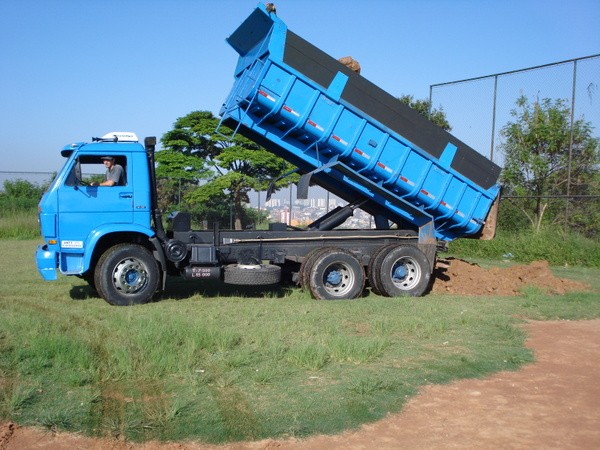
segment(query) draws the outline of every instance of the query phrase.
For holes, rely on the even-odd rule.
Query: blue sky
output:
[[[1,0],[0,9],[0,171],[57,171],[63,163],[58,150],[67,143],[87,140],[110,131],[134,131],[140,136],[163,136],[177,118],[197,109],[217,111],[230,90],[237,55],[224,41],[258,4],[253,0],[103,0]],[[412,94],[419,98],[428,97],[430,84],[507,71],[600,53],[600,0],[479,0],[389,0],[367,1],[333,0],[281,0],[276,3],[279,17],[295,32],[334,57],[351,55],[362,64],[362,75],[393,95]]]

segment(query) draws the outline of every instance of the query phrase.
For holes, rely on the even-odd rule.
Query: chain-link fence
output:
[[[38,186],[43,186],[50,183],[53,179],[56,173],[50,172],[30,172],[8,171],[0,171],[0,192],[4,191],[4,185],[5,181],[13,182],[17,180],[23,180]]]
[[[510,111],[516,108],[517,99],[522,96],[532,99],[564,99],[570,104],[574,120],[583,116],[596,129],[596,135],[600,134],[600,54],[592,56],[518,70],[457,81],[435,84],[430,86],[430,100],[432,105],[442,107],[452,128],[452,133],[460,139],[501,166],[504,161],[498,149],[501,141],[500,131],[511,119]]]
[[[510,111],[517,109],[517,100],[524,96],[532,102],[545,99],[562,100],[569,106],[571,124],[580,119],[590,123],[593,128],[593,136],[600,137],[600,54],[486,76],[430,85],[430,101],[433,108],[442,108],[451,126],[454,135],[499,165],[503,167],[504,156],[501,151],[502,139],[502,129],[510,122],[515,120]],[[600,210],[600,202],[597,192],[589,191],[572,198],[514,199],[505,199],[504,204],[509,202],[513,205],[540,200],[548,211],[562,209],[564,222],[573,226],[580,222],[575,215],[587,212],[593,213]],[[524,215],[523,220],[528,223],[528,218]]]

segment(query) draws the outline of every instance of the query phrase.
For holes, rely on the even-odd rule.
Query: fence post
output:
[[[571,101],[570,122],[570,131],[569,152],[568,156],[567,177],[567,187],[566,191],[567,195],[565,211],[565,217],[566,227],[570,226],[569,225],[570,220],[570,200],[571,172],[572,158],[572,154],[574,135],[574,118],[575,102],[576,88],[577,66],[577,60],[573,60],[573,72],[572,95]]]
[[[497,92],[498,74],[494,78],[493,102],[492,126],[491,134],[490,159],[493,162],[495,139],[496,112],[497,108],[496,106],[497,100]]]
[[[432,104],[432,97],[433,85],[430,85],[429,88],[429,102],[428,115],[428,119],[431,120]]]

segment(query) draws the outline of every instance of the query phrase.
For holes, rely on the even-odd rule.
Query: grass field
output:
[[[520,297],[463,297],[434,295],[413,299],[389,299],[372,295],[354,301],[315,301],[298,289],[241,292],[222,286],[169,280],[170,289],[158,303],[125,308],[112,307],[96,297],[83,280],[63,276],[56,282],[43,282],[36,272],[33,257],[36,240],[0,240],[0,419],[52,429],[79,431],[92,435],[112,435],[134,440],[173,440],[192,439],[215,443],[240,440],[337,432],[382,418],[387,412],[396,411],[423,385],[468,377],[481,377],[499,370],[514,370],[533,359],[524,345],[524,334],[518,326],[523,319],[580,319],[600,317],[600,269],[571,267],[558,269],[560,276],[593,282],[596,292],[551,296],[530,288]]]

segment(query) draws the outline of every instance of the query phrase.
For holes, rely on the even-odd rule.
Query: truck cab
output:
[[[39,247],[36,256],[39,272],[45,280],[55,280],[59,272],[65,275],[80,275],[92,281],[93,268],[98,250],[119,240],[130,242],[136,236],[152,237],[154,233],[151,223],[151,188],[146,151],[134,133],[113,132],[98,138],[93,138],[91,143],[76,143],[65,146],[60,153],[68,159],[39,203],[39,220],[44,244]],[[114,186],[103,186],[97,185],[104,175],[105,169],[101,158],[111,156],[124,169],[124,181]]]

